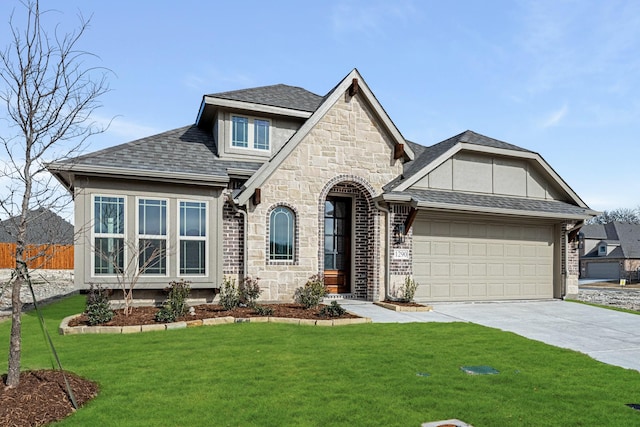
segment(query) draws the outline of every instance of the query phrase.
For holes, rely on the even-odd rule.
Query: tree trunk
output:
[[[8,372],[6,382],[6,386],[11,387],[16,387],[19,383],[20,379],[21,361],[21,323],[22,303],[20,293],[25,278],[27,274],[26,269],[26,264],[21,260],[18,261],[15,270],[16,276],[12,286],[12,323],[10,335],[10,346],[8,362]],[[18,257],[23,258],[21,251]]]

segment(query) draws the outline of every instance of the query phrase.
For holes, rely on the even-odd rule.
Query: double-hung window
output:
[[[139,246],[138,253],[139,270],[143,274],[167,275],[167,201],[154,199],[138,199],[138,242]]]
[[[206,202],[186,201],[179,201],[179,275],[206,275],[206,236],[207,206]]]
[[[232,147],[247,148],[258,150],[266,151],[270,150],[270,120],[232,115],[231,119],[232,127],[231,135],[232,133],[231,143]]]
[[[124,238],[125,232],[124,201],[124,197],[110,196],[94,196],[94,275],[111,275],[122,274],[124,266]]]

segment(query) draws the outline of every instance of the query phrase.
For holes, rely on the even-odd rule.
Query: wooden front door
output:
[[[343,197],[333,197],[329,196],[325,202],[324,225],[324,271],[325,285],[329,293],[351,293],[351,288],[350,278],[351,274],[351,243],[352,199]]]

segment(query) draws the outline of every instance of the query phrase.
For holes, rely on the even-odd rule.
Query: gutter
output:
[[[384,298],[385,300],[389,298],[390,278],[391,251],[390,245],[391,243],[390,235],[391,219],[391,213],[389,209],[381,205],[379,200],[375,199],[374,202],[377,209],[386,213],[385,242],[386,240],[385,249],[385,257],[386,261],[385,270]]]
[[[247,243],[248,225],[247,212],[239,208],[234,199],[231,192],[227,194],[227,198],[231,205],[234,213],[240,213],[243,217],[243,234],[242,238],[243,244],[243,279],[247,276],[248,266],[247,268],[248,263],[247,254],[248,254]]]

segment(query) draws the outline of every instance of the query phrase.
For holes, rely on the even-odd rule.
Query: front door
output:
[[[324,272],[325,284],[329,293],[351,293],[350,277],[351,267],[351,243],[352,199],[344,197],[335,197],[329,196],[325,202],[324,223]]]

